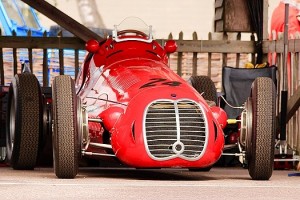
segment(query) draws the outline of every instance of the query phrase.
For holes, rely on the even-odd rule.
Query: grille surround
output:
[[[173,159],[178,157],[189,161],[194,161],[200,159],[205,151],[207,144],[209,132],[208,127],[207,118],[203,108],[200,104],[192,100],[188,99],[173,100],[167,99],[159,99],[148,104],[144,112],[143,123],[143,132],[145,148],[149,156],[153,159],[159,161],[163,161]]]

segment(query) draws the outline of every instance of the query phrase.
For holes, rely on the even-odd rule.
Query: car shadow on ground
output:
[[[76,178],[95,178],[99,177],[124,179],[141,180],[155,180],[168,181],[172,180],[177,181],[193,181],[210,180],[214,180],[216,179],[211,177],[204,175],[211,172],[191,172],[187,169],[145,169],[125,168],[81,168]]]

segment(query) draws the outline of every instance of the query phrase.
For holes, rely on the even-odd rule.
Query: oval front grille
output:
[[[146,149],[152,158],[158,160],[167,160],[176,157],[180,157],[189,160],[198,160],[206,145],[207,137],[207,124],[205,115],[200,105],[193,101],[189,100],[172,101],[170,100],[157,100],[159,101],[152,102],[146,109],[144,120],[144,132]]]

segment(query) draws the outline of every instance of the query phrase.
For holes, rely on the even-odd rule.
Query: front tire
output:
[[[9,89],[6,130],[6,138],[7,160],[13,169],[23,169],[27,170],[35,167],[38,155],[39,145],[42,129],[42,102],[40,85],[35,75],[26,73],[24,74],[17,74],[13,79]]]
[[[77,113],[77,102],[74,83],[73,79],[69,76],[62,75],[54,78],[53,83],[52,89],[53,99],[53,141],[53,153],[54,169],[55,173],[58,178],[73,178],[77,175],[78,171],[78,166],[80,151],[79,140],[78,136]]]
[[[268,180],[272,176],[274,160],[275,131],[275,117],[276,95],[276,90],[273,82],[270,78],[262,77],[256,79],[253,83],[251,90],[251,95],[246,104],[252,104],[246,107],[251,108],[251,109],[247,115],[248,120],[250,124],[248,125],[246,149],[246,158],[248,161],[248,170],[250,175],[252,179],[257,180]]]

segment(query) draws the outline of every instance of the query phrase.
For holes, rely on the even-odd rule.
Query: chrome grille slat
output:
[[[178,157],[189,160],[195,160],[200,158],[204,149],[205,149],[207,142],[207,127],[207,120],[202,108],[198,103],[190,100],[179,100],[175,101],[169,100],[158,100],[150,104],[145,111],[144,120],[144,130],[145,146],[149,154],[153,159],[162,160],[171,159],[175,157]],[[179,151],[175,148],[176,144],[179,145]]]
[[[170,150],[164,149],[152,149],[151,152],[160,151],[166,151],[170,152]]]
[[[159,157],[161,158],[170,157],[170,154],[161,154],[163,153],[159,154],[160,155],[156,157],[160,158]]]
[[[185,145],[186,148],[193,148],[191,147],[195,148],[193,147],[198,148],[200,147],[200,148],[205,146],[201,146],[191,145]]]
[[[171,130],[169,129],[165,129],[164,131],[161,127],[160,129],[150,129],[152,130],[147,129],[148,134],[149,133],[153,133],[153,134],[157,133],[161,134],[159,133],[164,133],[169,134],[171,132],[176,132],[176,129]]]
[[[170,122],[166,121],[163,122],[159,121],[146,121],[147,124],[172,124],[170,123],[174,124],[174,122]],[[199,122],[193,122],[196,123],[201,123]]]
[[[157,126],[151,125],[153,126],[148,126],[147,129],[156,128],[174,128],[174,124],[173,126],[163,126],[159,125],[161,126]]]
[[[154,118],[149,117],[147,120],[153,120],[166,119],[170,119],[171,120],[176,118],[174,117],[160,117],[162,118],[158,117]],[[157,113],[156,115],[158,115]]]
[[[171,145],[167,144],[164,144],[166,145],[159,145],[160,148],[161,147],[169,147]],[[150,147],[157,147],[158,145],[147,145]]]
[[[204,131],[193,131],[185,130],[187,131],[181,130],[181,133],[187,133],[185,132],[190,133],[205,133],[205,129]]]
[[[174,135],[163,135],[159,134],[161,135],[155,135],[147,136],[147,138],[160,137],[172,137]]]
[[[205,136],[194,136],[188,135],[190,136],[186,136],[189,137],[201,138],[205,138]],[[181,138],[183,138],[185,137],[181,135]]]
[[[147,141],[149,142],[162,141],[174,141],[172,140],[176,141],[176,139],[152,139]]]
[[[195,119],[195,117],[194,116],[192,117],[184,117],[187,119]],[[194,115],[196,116],[202,116],[200,115]],[[190,115],[189,114],[189,116],[190,116]]]
[[[179,126],[182,128],[198,128],[200,126],[193,126],[189,125],[191,126]]]
[[[193,140],[185,139],[181,139],[180,141],[193,142],[198,142],[200,140]]]

